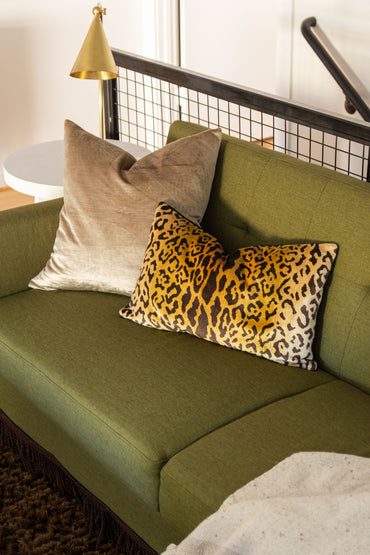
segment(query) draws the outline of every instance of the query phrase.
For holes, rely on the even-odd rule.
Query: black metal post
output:
[[[104,101],[105,123],[105,135],[107,139],[119,139],[119,126],[118,128],[119,120],[118,116],[117,83],[117,79],[104,80]]]

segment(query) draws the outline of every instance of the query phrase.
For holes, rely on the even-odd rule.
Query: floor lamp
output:
[[[103,81],[116,78],[118,74],[115,62],[104,32],[102,20],[102,16],[106,14],[106,9],[102,7],[100,3],[92,9],[94,17],[80,51],[69,76],[85,79],[94,79],[99,80],[99,125],[101,138],[104,138],[104,100]]]

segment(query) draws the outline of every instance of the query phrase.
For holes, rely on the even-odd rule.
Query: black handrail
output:
[[[267,114],[278,117],[282,117],[299,124],[306,124],[324,132],[332,132],[338,136],[358,141],[370,146],[370,127],[368,123],[351,120],[339,115],[312,108],[296,102],[217,79],[211,78],[207,76],[172,65],[152,60],[141,56],[135,55],[116,49],[111,49],[116,63],[120,67],[139,72],[152,77],[161,79],[177,85],[192,88],[197,91],[253,109],[260,110]],[[114,80],[108,80],[107,84],[114,89],[116,85]],[[107,127],[107,137],[113,138],[111,131]],[[115,118],[109,115],[108,120],[112,122]],[[116,91],[112,90],[113,97]]]
[[[320,28],[315,17],[310,17],[303,20],[301,27],[301,31],[304,37],[338,84],[342,90],[345,96],[345,107],[348,113],[353,113],[357,110],[365,121],[370,121],[370,106],[369,101],[364,98],[366,95],[369,100],[369,93],[354,73],[334,47]]]

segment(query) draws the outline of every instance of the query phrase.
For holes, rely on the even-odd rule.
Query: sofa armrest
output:
[[[0,212],[0,297],[8,295],[27,289],[29,281],[42,269],[51,254],[59,219],[59,213],[63,204],[63,199],[56,199],[50,201],[33,204]]]

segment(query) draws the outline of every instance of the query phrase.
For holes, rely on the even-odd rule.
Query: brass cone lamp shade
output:
[[[116,78],[118,74],[112,53],[107,41],[104,31],[100,13],[95,14],[92,22],[81,49],[70,74],[73,77],[88,79],[100,79],[104,80]]]
[[[118,77],[116,65],[103,28],[102,16],[106,12],[99,4],[93,8],[94,17],[77,58],[71,71],[70,76],[78,78],[99,80],[99,95],[100,117],[100,136],[103,137],[103,122],[104,118],[103,109],[103,90],[102,81]]]

